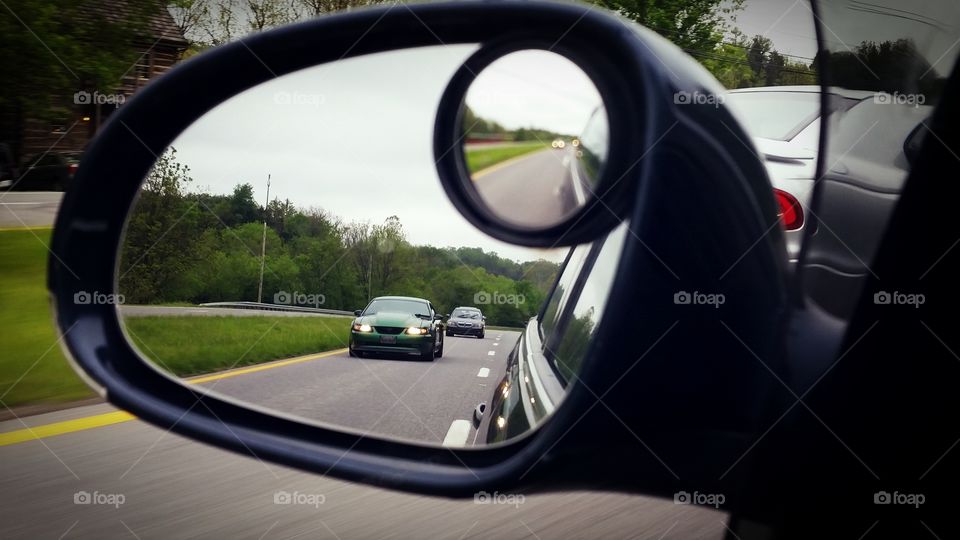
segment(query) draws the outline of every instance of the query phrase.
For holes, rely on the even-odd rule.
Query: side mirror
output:
[[[419,493],[466,497],[536,485],[541,491],[631,482],[638,491],[666,496],[723,477],[733,461],[761,434],[769,367],[755,359],[779,359],[786,306],[786,253],[766,170],[745,141],[750,139],[726,108],[689,100],[690,92],[724,92],[714,78],[681,50],[654,33],[597,9],[570,2],[453,1],[370,8],[324,17],[260,33],[194,56],[141,90],[100,130],[62,203],[50,247],[48,286],[63,346],[84,377],[109,402],[156,426],[226,449],[331,477]],[[133,343],[113,302],[90,302],[90,291],[115,297],[127,219],[159,157],[201,117],[245,92],[319,65],[405,49],[440,47],[464,53],[437,106],[435,101],[410,134],[434,134],[418,160],[435,168],[445,195],[468,222],[491,238],[526,247],[574,247],[565,264],[568,280],[554,283],[565,303],[538,312],[562,323],[550,337],[535,330],[503,331],[497,351],[487,351],[483,341],[458,343],[483,355],[484,373],[512,378],[500,385],[490,377],[483,424],[473,433],[463,428],[471,408],[460,409],[452,426],[422,424],[427,441],[252,407],[193,381],[183,382],[163,372]],[[377,313],[379,321],[352,336],[344,322],[351,312],[319,307],[324,295],[296,295],[317,300],[308,326],[322,333],[343,324],[335,337],[337,362],[301,361],[293,366],[358,366],[349,358],[374,356],[384,348],[418,340],[426,342],[409,354],[449,367],[441,345],[402,331],[420,323],[401,312]],[[570,139],[592,111],[604,110],[600,130],[580,139],[585,165],[570,157],[572,148],[556,150],[512,133],[506,142],[528,154],[479,169],[476,147],[504,157],[488,136],[508,134],[470,131],[469,114],[511,112],[518,127],[530,104],[543,102],[552,124],[537,129]],[[323,97],[294,88],[266,88],[247,112],[271,103],[314,133],[316,127],[297,112],[320,104]],[[541,80],[541,58],[560,55],[567,68]],[[519,87],[513,67],[528,69],[531,83],[518,102],[511,90]],[[676,395],[698,396],[682,407],[656,407]],[[391,253],[395,246],[388,241],[368,245],[371,252]],[[569,99],[573,81],[590,99]],[[369,194],[355,188],[346,196],[359,204]],[[700,306],[702,297],[726,299],[724,305]],[[393,92],[389,87],[361,87],[368,94]],[[730,418],[719,435],[710,421]],[[300,182],[318,175],[304,165]],[[509,209],[519,201],[527,222]],[[543,351],[572,351],[559,360]],[[657,409],[656,419],[636,412]],[[260,243],[261,227],[249,228]],[[318,316],[340,317],[325,325]],[[650,449],[664,453],[669,468]],[[383,364],[408,370],[413,364]],[[635,436],[624,436],[623,422]],[[404,64],[395,77],[407,76]]]
[[[482,316],[482,320],[484,320],[484,322],[487,318],[486,316]]]
[[[444,316],[440,314],[435,314],[434,316],[434,320],[442,320]]]
[[[354,313],[355,316],[357,317],[361,316],[362,312],[362,310],[355,310]]]

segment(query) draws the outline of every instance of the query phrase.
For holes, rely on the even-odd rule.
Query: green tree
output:
[[[126,2],[125,17],[115,17],[111,11],[82,0],[8,0],[3,6],[0,22],[0,64],[7,75],[0,87],[0,116],[12,119],[0,127],[0,138],[17,141],[17,134],[27,119],[66,123],[74,103],[74,94],[79,91],[113,94],[120,85],[122,77],[142,53],[130,45],[138,38],[146,40],[149,16],[164,6],[153,2]]]
[[[196,243],[194,232],[198,214],[197,204],[185,196],[187,185],[192,182],[188,167],[176,161],[176,149],[172,148],[157,160],[141,187],[141,193],[136,207],[130,216],[121,256],[119,277],[120,287],[129,302],[142,302],[171,300],[170,293],[175,290],[180,275],[192,265]]]
[[[592,0],[593,3],[614,11],[643,25],[664,36],[678,46],[689,52],[711,53],[716,50],[728,28],[728,20],[735,19],[735,14],[742,9],[743,0]]]
[[[365,306],[369,295],[397,294],[429,298],[443,314],[459,305],[472,305],[479,292],[513,300],[482,305],[490,324],[521,325],[537,312],[556,275],[559,265],[546,261],[519,263],[478,248],[458,248],[410,245],[399,219],[393,215],[377,226],[362,222],[344,225],[341,220],[320,209],[299,209],[287,201],[273,201],[267,210],[266,253],[263,281],[264,300],[270,302],[278,292],[311,294],[324,300],[324,308],[353,310]],[[230,195],[189,193],[192,182],[189,169],[176,160],[176,149],[172,149],[159,159],[147,178],[129,224],[121,256],[120,290],[131,303],[153,303],[169,301],[201,302],[256,300],[263,224],[249,185],[239,184]]]

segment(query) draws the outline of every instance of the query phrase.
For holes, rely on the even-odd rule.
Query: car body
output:
[[[552,148],[557,149],[562,149],[564,148],[566,144],[563,140],[558,138],[554,140],[551,144]]]
[[[943,172],[955,170],[960,149],[960,72],[942,63],[944,93],[900,197],[871,263],[872,290],[859,296],[850,317],[836,324],[806,302],[805,282],[792,278],[764,163],[726,107],[680,105],[669,98],[689,89],[720,87],[691,57],[655,34],[575,4],[530,2],[412,3],[403,14],[379,7],[320,18],[251,38],[259,59],[280,73],[224,69],[251,61],[246,43],[207,51],[144,89],[102,132],[54,231],[48,283],[64,347],[105,398],[155,426],[227,449],[331,477],[417,493],[479,500],[488,494],[607,489],[655,496],[690,505],[689,492],[713,498],[712,508],[731,512],[727,522],[717,513],[717,535],[746,539],[959,537],[952,514],[958,465],[955,428],[960,408],[957,331],[952,311],[960,262],[954,205],[958,186]],[[440,157],[440,180],[464,217],[486,216],[492,236],[518,244],[574,246],[541,312],[527,326],[480,428],[502,443],[475,449],[418,444],[289,419],[207,394],[200,410],[195,390],[148,366],[124,338],[116,310],[70,301],[80,288],[116,282],[116,258],[125,216],[151,158],[128,133],[139,129],[158,145],[166,145],[200,113],[263,80],[336,58],[368,25],[379,25],[363,45],[365,52],[465,38],[494,43],[497,55],[540,38],[569,32],[582,62],[596,61],[592,74],[599,82],[622,83],[627,92],[608,96],[620,127],[636,126],[665,140],[645,141],[665,159],[650,159],[624,183],[631,184],[629,213],[611,215],[625,225],[528,228],[493,219],[481,200],[463,196],[473,185],[460,156]],[[817,1],[817,19],[837,40],[819,40],[820,51],[871,36],[862,29],[902,30],[906,38],[931,36],[944,45],[938,50],[917,39],[903,39],[925,53],[894,78],[905,88],[923,78],[956,44],[956,4],[945,2],[918,21],[899,14]],[[437,149],[458,138],[465,85],[452,85],[438,109]],[[881,289],[928,293],[937,309],[876,301]],[[723,307],[678,301],[689,290],[731,294]],[[844,51],[818,56],[817,68],[836,77]],[[646,148],[617,137],[610,149],[635,155]],[[190,89],[203,86],[193,110],[175,106]],[[864,153],[861,175],[884,161]],[[928,504],[889,499],[898,495],[922,495]],[[112,179],[117,197],[104,202],[104,188]],[[619,113],[637,103],[636,118]],[[555,391],[567,389],[558,408]],[[888,152],[894,142],[869,149]],[[538,427],[519,435],[525,422]]]
[[[483,339],[485,335],[485,322],[486,318],[478,308],[461,306],[454,309],[450,314],[446,323],[446,336],[463,335],[470,335]]]
[[[30,156],[24,159],[20,168],[20,178],[16,185],[16,189],[22,191],[63,191],[68,188],[78,167],[81,157],[81,152],[51,152]]]
[[[811,237],[811,255],[806,261],[808,269],[805,273],[811,298],[834,315],[845,316],[855,301],[862,281],[869,273],[865,261],[871,260],[892,210],[909,169],[904,147],[915,130],[932,112],[932,106],[897,102],[888,94],[873,91],[826,88],[827,105],[834,137],[828,142],[829,166],[821,179],[824,195],[816,217],[817,229]],[[735,89],[727,94],[725,102],[731,106],[749,133],[766,166],[785,225],[788,255],[792,264],[797,262],[805,229],[813,223],[807,218],[815,181],[821,123],[820,103],[821,86],[809,85]],[[796,216],[795,226],[791,226],[791,216]]]
[[[443,355],[443,323],[430,301],[421,298],[398,296],[383,296],[372,299],[365,309],[356,311],[356,316],[351,325],[349,344],[349,355],[354,356],[363,356],[369,354],[379,354],[414,355],[428,361]]]
[[[730,106],[753,139],[754,145],[763,158],[782,214],[789,214],[791,206],[800,205],[793,212],[795,221],[786,216],[785,223],[788,254],[792,262],[796,262],[807,222],[803,218],[808,212],[816,171],[821,120],[821,87],[816,85],[743,88],[730,91],[725,97],[724,103]],[[828,89],[830,113],[843,112],[874,96],[875,92],[850,90]]]
[[[478,431],[487,443],[501,442],[526,433],[550,415],[563,399],[586,354],[586,347],[599,324],[609,295],[628,229],[626,223],[595,242],[578,246],[569,251],[550,293],[537,316],[530,319],[509,355],[506,371],[487,403],[477,408],[484,411]]]

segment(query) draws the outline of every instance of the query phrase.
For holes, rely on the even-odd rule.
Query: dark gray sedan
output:
[[[479,309],[474,307],[457,307],[451,313],[447,322],[446,336],[463,335],[471,335],[483,339],[485,335],[485,317]]]

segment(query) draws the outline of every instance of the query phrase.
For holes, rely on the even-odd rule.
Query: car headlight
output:
[[[405,331],[406,334],[411,335],[424,335],[428,333],[428,331],[426,328],[414,327],[408,327]]]
[[[372,331],[372,327],[368,324],[359,324],[355,323],[353,326],[353,330],[359,332],[370,332]]]

